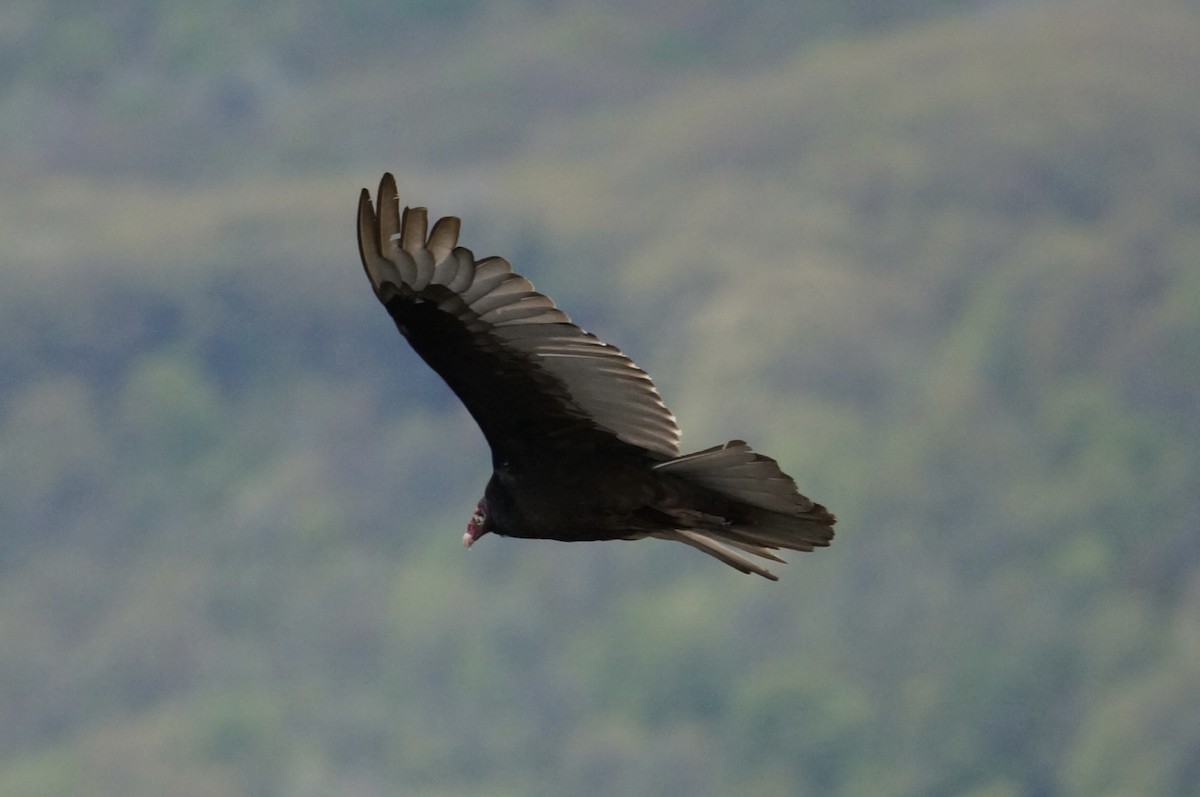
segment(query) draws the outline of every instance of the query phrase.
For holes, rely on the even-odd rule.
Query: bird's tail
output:
[[[677,528],[654,535],[679,541],[701,550],[746,573],[755,573],[775,581],[777,577],[758,562],[743,555],[747,553],[773,561],[784,562],[775,552],[780,549],[808,551],[829,545],[833,537],[834,515],[799,492],[793,480],[781,471],[775,460],[752,451],[744,441],[735,441],[657,464],[656,470],[714,494],[719,498],[709,508],[680,507],[663,510],[677,523]]]

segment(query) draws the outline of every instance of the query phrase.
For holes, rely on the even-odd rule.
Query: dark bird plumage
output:
[[[485,533],[573,541],[655,537],[687,543],[736,568],[775,580],[776,576],[746,554],[779,562],[778,549],[806,551],[831,543],[835,518],[822,506],[803,496],[775,462],[737,440],[692,454],[680,455],[678,426],[648,376],[617,348],[585,332],[498,256],[476,261],[471,251],[457,245],[460,223],[457,217],[441,218],[428,233],[426,208],[400,208],[394,177],[385,173],[378,190],[376,210],[366,189],[361,192],[358,216],[359,254],[376,295],[418,354],[450,385],[479,425],[492,450],[493,474],[463,539],[468,546]]]

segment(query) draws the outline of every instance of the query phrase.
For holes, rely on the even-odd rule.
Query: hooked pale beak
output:
[[[468,524],[466,532],[463,537],[463,543],[465,547],[469,549],[477,539],[488,532],[486,504],[481,500]]]

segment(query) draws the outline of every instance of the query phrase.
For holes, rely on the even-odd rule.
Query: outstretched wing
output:
[[[616,348],[581,329],[502,258],[492,256],[476,262],[471,251],[457,245],[460,222],[456,217],[441,218],[428,233],[426,208],[400,208],[394,177],[384,174],[377,195],[377,212],[364,188],[359,201],[358,234],[362,262],[376,294],[414,349],[452,388],[478,423],[497,460],[561,448],[591,448],[612,445],[614,437],[665,459],[678,456],[679,428],[647,374]]]

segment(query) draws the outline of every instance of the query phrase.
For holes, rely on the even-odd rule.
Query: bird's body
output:
[[[541,461],[501,463],[496,467],[483,496],[494,528],[506,536],[576,541],[635,538],[646,534],[639,529],[637,513],[657,500],[655,485],[645,479],[646,461],[631,451],[615,452],[547,457]],[[573,496],[569,503],[562,500],[563,496]]]
[[[476,261],[470,251],[457,245],[459,219],[444,217],[428,233],[425,208],[400,208],[394,180],[389,173],[381,181],[375,209],[365,188],[360,198],[358,222],[361,259],[376,294],[414,349],[448,383],[480,426],[492,450],[493,473],[464,538],[468,546],[484,534],[572,541],[660,537],[690,544],[745,572],[776,577],[744,553],[780,562],[776,549],[808,550],[830,544],[834,516],[804,496],[774,462],[737,441],[690,455],[680,455],[678,426],[647,375],[616,348],[583,331],[499,257]]]

